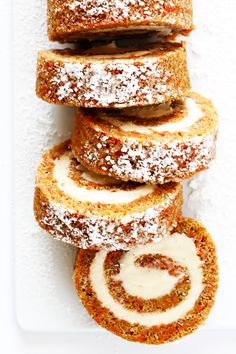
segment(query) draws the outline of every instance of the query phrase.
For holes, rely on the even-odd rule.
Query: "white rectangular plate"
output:
[[[50,47],[46,34],[46,0],[20,0],[15,2],[14,14],[15,54],[15,96],[14,100],[15,118],[15,185],[16,189],[15,206],[16,284],[16,306],[18,322],[22,328],[32,331],[54,332],[58,331],[67,332],[94,330],[98,328],[89,317],[81,305],[75,293],[72,282],[72,275],[75,249],[52,239],[39,229],[35,222],[32,210],[35,174],[35,170],[42,152],[54,144],[64,140],[69,136],[73,122],[73,109],[52,106],[37,99],[35,95],[35,73],[37,50]],[[189,40],[189,61],[193,86],[197,90],[214,100],[219,112],[221,120],[217,161],[209,172],[203,173],[186,184],[185,193],[186,200],[184,209],[185,215],[194,217],[203,222],[212,234],[218,247],[221,281],[216,305],[204,329],[236,329],[235,314],[231,305],[235,303],[236,256],[235,213],[236,190],[235,175],[236,170],[235,145],[236,120],[232,105],[234,92],[232,75],[235,71],[235,61],[225,63],[224,54],[231,46],[234,18],[230,20],[235,8],[225,10],[225,4],[220,0],[212,1],[198,0],[196,4],[195,15],[196,32],[192,34]],[[223,30],[218,26],[224,22],[228,24]]]

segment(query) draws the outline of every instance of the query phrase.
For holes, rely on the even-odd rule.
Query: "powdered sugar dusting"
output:
[[[144,18],[144,17],[148,19],[153,18],[153,15],[155,12],[161,14],[166,13],[165,6],[169,8],[169,12],[175,12],[175,2],[171,0],[164,1],[162,0],[157,0],[152,3],[150,8],[150,4],[149,0],[97,0],[96,2],[93,0],[76,0],[67,5],[70,10],[74,12],[82,12],[84,17],[95,19],[101,15],[110,16],[114,20],[130,19],[131,20],[140,20]],[[181,18],[182,16],[181,12],[180,14]]]
[[[56,70],[57,74],[52,78],[51,82],[58,85],[57,96],[59,101],[68,100],[76,105],[81,102],[85,102],[84,106],[93,106],[95,101],[97,105],[105,107],[110,105],[119,106],[131,106],[138,103],[151,104],[154,102],[164,102],[166,96],[176,96],[178,89],[173,88],[171,80],[167,81],[173,73],[166,71],[159,67],[155,58],[142,58],[142,65],[140,65],[133,59],[128,60],[128,62],[116,60],[107,63],[99,62],[93,62],[88,65],[79,63],[65,63],[64,66],[56,65]],[[146,85],[142,84],[146,81]]]
[[[113,36],[125,33],[146,33],[150,31],[156,31],[158,35],[163,37],[173,34],[185,34],[185,31],[192,31],[192,0],[90,0],[48,0],[48,26],[50,39],[64,42],[75,41],[81,38],[86,38],[88,34],[92,37],[101,37],[106,34]]]
[[[49,16],[48,26],[50,39],[65,42],[78,40],[78,38],[83,38],[90,34],[93,37],[97,36],[101,37],[105,34],[117,35],[119,33],[130,31],[129,33],[155,31],[161,36],[167,36],[172,33],[179,34],[192,29],[192,0],[91,0],[48,0],[48,10]]]
[[[91,143],[87,142],[84,147],[84,155],[78,158],[93,166],[98,166],[105,165],[108,174],[115,176],[119,179],[141,181],[145,183],[165,183],[171,181],[180,181],[188,176],[197,172],[201,169],[205,169],[209,167],[211,162],[215,155],[215,134],[205,134],[207,135],[187,139],[183,141],[177,140],[164,144],[158,142],[144,143],[140,143],[136,140],[131,138],[127,140],[119,146],[112,144],[107,149],[108,139],[103,142],[103,147],[102,152]]]
[[[139,213],[128,214],[123,217],[110,218],[106,217],[97,217],[88,212],[83,216],[78,215],[74,210],[70,210],[66,208],[61,204],[48,201],[49,204],[41,204],[45,211],[45,215],[41,222],[45,226],[50,227],[50,232],[55,238],[84,249],[94,247],[102,247],[108,250],[117,250],[121,249],[125,250],[129,249],[131,245],[145,244],[147,242],[157,242],[176,225],[176,221],[171,219],[171,222],[165,218],[160,217],[161,213],[174,203],[177,195],[181,191],[177,190],[175,192],[169,193],[163,201],[151,208]]]
[[[96,17],[100,15],[105,14],[112,12],[112,17],[115,19],[127,18],[131,15],[131,18],[142,18],[142,16],[138,13],[133,14],[131,6],[137,4],[137,0],[115,0],[111,1],[107,0],[97,0],[94,7],[94,0],[81,0],[79,1],[77,0],[68,5],[69,9],[73,11],[83,11],[87,16],[91,16]],[[153,13],[149,9],[149,7],[145,1],[138,1],[139,5],[143,10],[146,15],[150,15]],[[163,1],[159,1],[159,3],[164,3]]]

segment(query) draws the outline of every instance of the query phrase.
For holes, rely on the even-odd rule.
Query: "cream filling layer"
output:
[[[90,281],[98,299],[104,307],[108,308],[117,318],[128,321],[133,324],[137,323],[141,325],[148,326],[167,324],[174,322],[182,318],[193,308],[203,289],[203,276],[201,267],[202,263],[199,257],[193,240],[184,234],[177,233],[162,239],[159,243],[142,246],[133,249],[125,254],[121,260],[120,273],[114,277],[117,280],[121,280],[124,287],[127,293],[147,299],[155,298],[170,293],[180,277],[174,277],[166,274],[165,270],[146,268],[144,271],[141,267],[134,264],[135,260],[142,255],[149,254],[158,254],[164,256],[169,257],[182,266],[187,268],[191,283],[191,287],[189,292],[182,302],[175,307],[162,312],[157,311],[150,313],[140,313],[136,311],[129,310],[124,307],[113,298],[107,286],[104,270],[104,263],[108,252],[104,251],[97,252],[95,257],[90,267]]]
[[[138,258],[134,251],[133,253],[127,252],[122,258],[120,262],[120,273],[112,278],[117,281],[121,281],[127,293],[133,296],[141,297],[143,299],[147,300],[155,298],[169,294],[173,289],[181,277],[181,275],[177,276],[171,276],[167,270],[163,270],[159,269],[143,267],[135,264],[135,260]],[[157,279],[157,281],[153,280]]]
[[[83,166],[81,165],[80,164],[78,168],[81,173],[81,177],[85,180],[91,182],[101,185],[116,185],[120,184],[120,181],[117,180],[112,177],[109,176],[99,175],[88,170]]]
[[[153,192],[154,190],[154,186],[148,185],[142,185],[137,187],[130,190],[122,190],[118,188],[115,184],[112,190],[105,189],[95,189],[87,188],[84,186],[78,186],[69,176],[69,171],[71,160],[70,153],[66,153],[59,158],[54,163],[53,175],[57,182],[59,189],[74,200],[96,203],[100,202],[106,204],[129,203],[135,200],[145,196]],[[81,177],[87,180],[92,180],[95,182],[94,174],[90,179],[88,173],[83,172]],[[107,184],[105,179],[102,180],[98,175],[98,185]],[[109,182],[107,181],[110,185],[110,179]]]
[[[163,132],[182,132],[186,131],[191,128],[191,126],[195,123],[201,118],[203,114],[200,106],[197,104],[195,100],[191,98],[187,98],[185,102],[186,110],[187,108],[187,113],[185,117],[179,121],[173,122],[157,125],[147,125],[149,126],[135,124],[131,121],[124,122],[124,121],[118,119],[114,119],[109,117],[102,117],[103,120],[107,121],[113,125],[120,128],[122,131],[129,132],[134,132],[144,134],[152,134],[156,132],[160,133]]]
[[[99,58],[106,59],[128,59],[132,60],[136,58],[143,57],[147,55],[150,55],[151,52],[154,52],[154,50],[146,51],[145,50],[141,51],[128,51],[124,53],[119,53],[115,48],[114,50],[111,48],[105,48],[103,53],[101,49],[105,47],[99,47],[97,49],[96,47],[88,51],[88,54],[87,54],[89,57],[89,54],[96,57],[96,59],[101,59]],[[110,53],[109,52],[110,49]]]
[[[144,119],[155,118],[164,117],[173,113],[175,111],[174,110],[169,103],[162,103],[158,105],[152,105],[141,107],[133,107],[125,108],[121,110],[121,115],[128,118],[128,117],[133,118],[139,118]]]
[[[120,26],[115,27],[112,31],[111,30],[110,28],[106,28],[102,29],[102,32],[111,32],[121,31],[125,30],[125,31],[129,30],[133,30],[138,33],[139,31],[148,30],[151,28],[153,30],[157,31],[159,36],[169,36],[173,32],[171,28],[166,27],[162,26],[158,26],[153,23],[150,23],[150,25],[143,26],[139,25]],[[91,32],[101,32],[101,29],[96,29]]]

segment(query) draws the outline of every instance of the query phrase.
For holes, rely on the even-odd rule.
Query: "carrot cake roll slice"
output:
[[[143,106],[151,104],[157,104],[182,97],[190,88],[189,78],[186,60],[186,49],[183,43],[156,44],[151,43],[142,46],[142,49],[133,48],[119,48],[112,42],[111,44],[97,47],[86,50],[77,50],[68,49],[40,51],[38,57],[36,90],[38,97],[50,103],[92,108],[114,107],[118,108],[132,106]]]
[[[159,242],[136,247],[128,251],[114,251],[116,252],[80,250],[78,252],[74,270],[74,283],[80,299],[90,315],[98,324],[117,335],[127,340],[148,344],[162,344],[176,340],[195,331],[206,319],[214,303],[218,284],[218,272],[216,250],[212,238],[201,224],[191,219],[183,219],[177,226],[173,232]]]
[[[160,0],[62,0],[48,0],[48,31],[49,39],[54,41],[65,42],[75,41],[80,38],[97,37],[109,37],[119,35],[146,33],[149,31],[156,31],[162,36],[174,36],[177,34],[187,34],[193,29],[192,18],[192,0],[168,0],[164,1]]]
[[[161,184],[171,181],[177,182],[191,177],[197,173],[208,168],[214,158],[218,124],[217,114],[211,102],[196,93],[190,93],[185,99],[159,105],[140,108],[129,108],[121,110],[98,110],[78,109],[75,127],[72,138],[72,148],[74,156],[86,167],[99,174],[105,174],[124,181],[132,180],[142,183]]]
[[[81,248],[113,250],[128,249],[133,246],[159,240],[167,232],[172,230],[181,216],[182,198],[182,189],[180,184],[172,183],[161,186],[145,185],[132,182],[127,183],[117,181],[110,177],[100,176],[90,172],[74,159],[69,148],[70,142],[66,142],[53,148],[44,154],[38,169],[35,189],[34,208],[35,216],[40,226],[55,238]]]

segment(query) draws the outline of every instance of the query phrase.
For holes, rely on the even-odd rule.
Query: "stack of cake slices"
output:
[[[192,332],[205,320],[213,305],[218,283],[218,270],[215,246],[207,230],[198,222],[182,217],[182,187],[181,182],[208,168],[214,158],[218,124],[217,114],[211,101],[191,91],[187,65],[185,43],[179,40],[179,35],[186,35],[193,29],[191,0],[122,0],[48,0],[48,31],[50,40],[62,42],[74,42],[74,48],[40,51],[38,57],[36,93],[40,98],[50,103],[74,106],[76,111],[76,120],[71,139],[45,152],[37,171],[34,202],[35,217],[40,226],[56,239],[79,248],[74,269],[74,283],[79,297],[90,315],[98,324],[125,339],[148,344],[160,344],[173,341]]]

